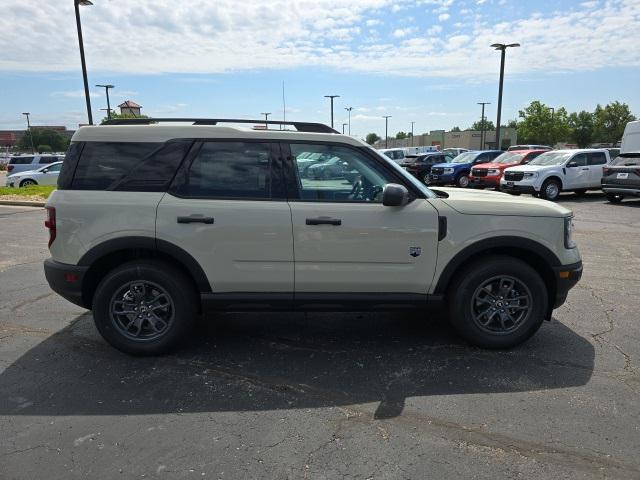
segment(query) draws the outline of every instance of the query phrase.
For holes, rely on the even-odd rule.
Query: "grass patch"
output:
[[[29,186],[20,188],[0,187],[0,199],[3,200],[15,199],[34,200],[46,200],[49,196],[56,188],[55,186],[47,186],[37,185],[35,186]]]

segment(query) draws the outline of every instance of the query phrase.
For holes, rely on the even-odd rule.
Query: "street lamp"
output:
[[[88,82],[84,51],[82,32],[79,11],[79,6],[89,6],[94,4],[89,0],[74,0],[74,4],[79,46],[81,61],[83,76],[85,95],[87,111],[88,121],[90,125],[93,125],[93,121],[92,116]]]
[[[484,114],[485,110],[485,105],[490,105],[490,102],[477,102],[477,104],[482,106],[481,121],[481,150],[485,150],[485,129],[486,131],[485,116]]]
[[[114,88],[114,85],[108,84],[105,85],[99,84],[94,86],[99,87],[105,88],[106,97],[107,103],[107,113],[108,119],[111,119],[111,111],[110,107],[109,90],[110,88]],[[103,110],[105,109],[100,109]]]
[[[382,117],[385,118],[385,148],[388,148],[388,119],[393,117],[388,115]]]
[[[265,128],[268,129],[268,116],[271,115],[271,112],[263,112],[260,114],[265,116]]]
[[[415,121],[411,121],[411,146],[415,145],[414,144],[414,127]]]
[[[520,47],[520,43],[504,44],[495,43],[491,45],[495,50],[499,50],[501,54],[500,76],[499,85],[498,104],[497,111],[496,134],[496,149],[500,150],[501,148],[500,134],[501,112],[502,103],[503,87],[504,72],[505,56],[506,49],[514,47]]]
[[[553,124],[555,109],[554,107],[548,107],[551,112],[551,118]]]
[[[337,95],[325,95],[325,98],[329,98],[330,99],[331,109],[331,126],[333,129],[334,125],[334,98],[338,98],[341,96]]]
[[[32,132],[30,124],[29,112],[23,112],[22,114],[26,116],[27,123],[31,146],[32,148],[32,154],[35,154],[35,150]]]
[[[346,109],[348,112],[348,134],[350,137],[351,133],[351,121],[350,117],[353,107],[345,107],[345,111]]]
[[[347,124],[349,123],[343,123],[342,126],[342,134],[345,134],[345,126],[349,125]]]

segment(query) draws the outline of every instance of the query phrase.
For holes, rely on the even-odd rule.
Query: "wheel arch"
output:
[[[564,185],[562,179],[556,174],[552,174],[543,180],[542,185],[543,185],[550,180],[555,180],[559,183],[560,187],[560,191],[563,191],[564,187]],[[541,186],[541,190],[542,192],[542,188]]]
[[[26,178],[22,178],[19,183],[20,188],[24,183],[26,181],[34,182],[32,183],[35,185],[39,185],[39,184],[36,179],[28,177]]]
[[[163,240],[141,236],[139,237],[123,237],[106,241],[93,247],[82,256],[77,265],[89,267],[83,281],[82,295],[84,304],[90,306],[97,286],[107,273],[120,265],[132,260],[141,259],[156,259],[168,262],[180,269],[193,281],[193,286],[199,294],[211,292],[211,286],[203,269],[191,255],[179,246]]]

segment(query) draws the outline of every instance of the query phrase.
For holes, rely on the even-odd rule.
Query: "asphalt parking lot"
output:
[[[464,345],[439,318],[410,314],[343,314],[315,313],[225,314],[202,323],[189,345],[174,355],[158,358],[130,358],[112,349],[96,334],[90,314],[50,292],[43,275],[42,260],[48,256],[42,209],[0,206],[0,479],[149,478],[307,478],[311,479],[490,478],[640,478],[640,199],[609,205],[599,193],[579,199],[568,193],[560,202],[576,211],[576,237],[584,258],[585,274],[564,305],[530,342],[512,351],[485,351]]]

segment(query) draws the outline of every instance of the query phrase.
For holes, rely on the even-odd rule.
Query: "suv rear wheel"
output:
[[[155,355],[167,353],[178,345],[187,335],[196,321],[197,314],[195,292],[190,278],[168,263],[152,260],[139,260],[124,264],[108,273],[98,286],[93,299],[93,309],[94,321],[98,330],[111,345],[126,353],[134,355]]]
[[[548,305],[548,296],[545,284],[539,274],[527,264],[515,258],[500,256],[491,256],[468,267],[457,275],[451,285],[448,296],[451,322],[460,335],[472,344],[486,348],[508,348],[518,345],[532,336],[541,326]]]
[[[619,203],[623,200],[623,196],[618,194],[607,194],[606,197],[609,202],[614,203]]]

